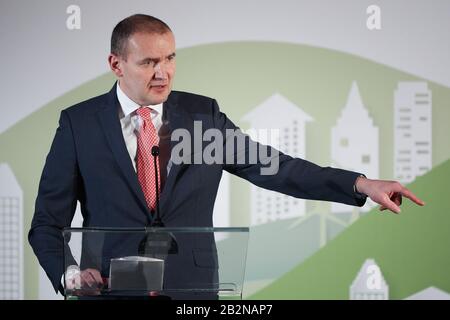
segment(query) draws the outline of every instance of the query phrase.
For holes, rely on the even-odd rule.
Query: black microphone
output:
[[[152,147],[151,152],[152,155],[154,160],[155,176],[156,201],[156,205],[155,210],[156,210],[156,214],[151,224],[151,227],[164,227],[164,225],[162,221],[160,216],[159,199],[159,185],[158,168],[157,166],[159,161],[158,160],[159,152],[160,154],[159,146],[156,145]]]

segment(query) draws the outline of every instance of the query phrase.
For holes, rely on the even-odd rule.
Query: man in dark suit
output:
[[[145,15],[134,15],[123,20],[114,29],[111,40],[110,68],[119,79],[110,92],[83,102],[62,111],[58,128],[41,177],[29,239],[34,251],[56,290],[62,291],[61,278],[63,274],[63,246],[61,229],[70,226],[78,200],[81,206],[85,227],[139,228],[150,225],[154,217],[157,198],[154,192],[156,184],[161,188],[160,209],[162,221],[166,227],[211,227],[214,202],[223,169],[261,187],[299,198],[332,201],[358,206],[362,206],[368,196],[383,208],[399,213],[402,195],[421,205],[425,204],[397,182],[367,179],[359,173],[328,167],[321,167],[302,159],[296,159],[269,148],[268,160],[277,160],[277,169],[270,174],[262,174],[262,170],[268,162],[258,156],[255,162],[242,161],[255,146],[258,151],[262,146],[248,139],[243,147],[224,148],[223,161],[210,164],[192,164],[195,151],[182,155],[183,162],[175,161],[180,155],[172,152],[177,148],[172,133],[182,129],[194,136],[194,121],[200,122],[202,135],[208,129],[218,130],[224,138],[218,143],[225,146],[232,138],[230,130],[238,136],[245,136],[220,110],[216,101],[210,98],[189,93],[171,91],[175,69],[175,40],[170,28],[161,20]],[[189,278],[205,277],[213,281],[218,274],[214,254],[206,257],[196,251],[197,247],[213,246],[211,238],[202,243],[185,239],[182,243],[183,261],[194,261],[184,272],[184,277],[174,271],[169,281],[185,281]],[[90,287],[100,284],[107,271],[95,269],[87,263],[79,271],[77,280]],[[117,256],[126,244],[119,238],[104,239],[102,253],[108,258]],[[159,165],[153,166],[151,148],[155,145],[160,145]],[[156,169],[160,182],[152,178]]]

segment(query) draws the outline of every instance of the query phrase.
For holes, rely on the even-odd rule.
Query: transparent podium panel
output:
[[[243,286],[247,253],[249,228],[149,228],[143,229],[97,228],[67,228],[63,230],[64,248],[64,286],[66,299],[158,299],[241,299]]]

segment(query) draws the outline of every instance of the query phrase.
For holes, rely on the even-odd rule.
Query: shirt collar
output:
[[[118,81],[116,88],[117,97],[121,106],[124,117],[125,117],[136,111],[137,109],[141,107],[141,106],[128,97],[122,90],[120,87],[120,85]],[[146,107],[149,107],[153,110],[157,112],[158,114],[162,114],[163,104],[164,103],[160,103],[160,104],[148,106]]]

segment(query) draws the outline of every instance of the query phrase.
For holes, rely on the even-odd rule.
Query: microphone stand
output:
[[[155,216],[149,227],[157,230],[151,230],[146,232],[144,239],[141,241],[138,249],[140,254],[145,256],[152,257],[164,260],[168,257],[169,254],[178,254],[178,244],[174,235],[170,232],[158,230],[158,228],[164,228],[165,226],[161,219],[159,204],[159,180],[157,166],[157,158],[159,155],[159,147],[155,145],[151,148],[151,153],[154,159],[155,170],[156,194],[156,199]]]
[[[151,227],[164,227],[164,225],[162,221],[160,216],[159,199],[159,182],[158,167],[158,163],[157,158],[159,155],[159,147],[155,145],[155,146],[152,147],[151,152],[152,156],[153,156],[155,172],[156,192],[156,205],[155,209],[156,211],[156,215],[154,219],[151,224]]]

